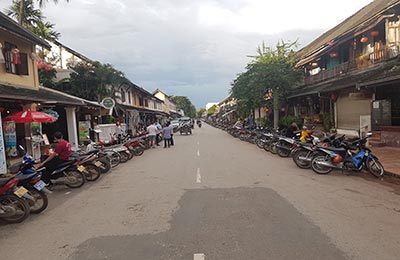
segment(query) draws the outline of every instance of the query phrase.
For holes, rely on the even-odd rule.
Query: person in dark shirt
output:
[[[56,169],[57,169],[58,165],[65,162],[69,160],[71,153],[71,146],[69,142],[63,139],[63,136],[61,132],[56,132],[54,135],[54,142],[57,143],[54,152],[49,155],[50,156],[45,157],[43,161],[37,165],[36,164],[36,168],[44,167],[45,165],[46,169],[42,175],[42,180],[47,184],[51,183],[50,182],[51,173]]]
[[[297,133],[301,133],[301,129],[298,127],[297,123],[293,121],[287,129],[286,133],[286,137],[292,138],[296,136]]]

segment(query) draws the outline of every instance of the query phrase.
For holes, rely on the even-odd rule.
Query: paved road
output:
[[[315,259],[399,259],[400,251],[400,190],[398,186],[366,177],[346,176],[339,171],[327,176],[319,176],[310,171],[298,169],[290,159],[276,157],[261,150],[256,147],[233,138],[224,132],[206,125],[189,136],[176,136],[176,146],[168,149],[159,148],[148,151],[141,157],[122,165],[96,182],[77,190],[59,189],[51,196],[49,209],[38,216],[31,217],[20,225],[0,225],[0,259],[53,259],[68,260],[101,259],[125,260],[194,259],[218,260]]]

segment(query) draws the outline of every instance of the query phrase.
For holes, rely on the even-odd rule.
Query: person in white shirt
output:
[[[150,139],[150,146],[153,148],[155,148],[155,140],[157,133],[158,130],[156,124],[154,123],[152,124],[147,127],[147,131]]]

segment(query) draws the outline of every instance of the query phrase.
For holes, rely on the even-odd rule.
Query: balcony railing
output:
[[[381,49],[373,51],[373,52],[361,55],[357,57],[353,60],[340,64],[331,69],[327,70],[323,70],[317,74],[310,76],[306,76],[304,79],[306,85],[310,85],[330,79],[332,79],[350,71],[352,71],[364,69],[374,65],[375,64],[397,57],[400,53],[400,44],[390,46],[385,46]]]

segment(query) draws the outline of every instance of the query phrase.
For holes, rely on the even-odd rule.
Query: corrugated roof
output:
[[[2,29],[12,33],[29,41],[37,45],[47,48],[47,49],[51,49],[51,47],[47,42],[28,30],[23,27],[16,22],[0,11],[0,29]]]
[[[340,37],[355,30],[360,26],[375,18],[376,16],[381,14],[396,5],[400,3],[400,0],[375,0],[357,12],[338,25],[323,34],[315,40],[305,47],[298,52],[298,56],[303,59],[309,56],[323,48],[330,45],[335,44],[335,40]]]

